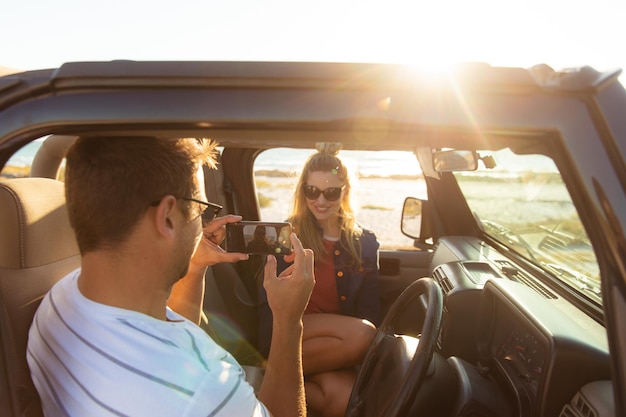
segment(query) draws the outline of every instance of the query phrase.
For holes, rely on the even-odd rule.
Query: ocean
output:
[[[410,152],[396,151],[346,151],[340,151],[339,155],[351,172],[358,176],[375,177],[409,176],[414,177],[420,175],[421,171],[414,155]],[[255,163],[255,171],[264,170],[270,171],[274,170],[296,175],[300,173],[301,168],[308,156],[315,152],[314,150],[302,149],[279,148],[263,152],[257,159]],[[36,153],[41,145],[42,139],[30,143],[15,154],[6,165],[17,166],[21,167],[30,165]]]
[[[21,149],[10,158],[6,165],[13,166],[21,167],[30,166],[32,162],[44,139],[38,139],[28,144]]]
[[[342,150],[338,155],[346,166],[351,174],[360,177],[391,177],[398,176],[415,177],[421,175],[421,170],[414,154],[403,151],[358,151]],[[305,160],[316,150],[304,149],[277,148],[266,151],[258,156],[255,162],[255,171],[268,170],[274,170],[299,175]]]
[[[363,151],[341,150],[338,155],[347,166],[352,175],[359,177],[377,177],[384,178],[403,177],[414,178],[421,175],[422,171],[413,153],[404,151]],[[298,175],[307,157],[316,151],[309,149],[276,148],[261,153],[255,162],[255,171],[278,171],[294,175]],[[30,165],[43,140],[39,139],[30,143],[15,154],[6,165],[22,167]],[[495,170],[502,170],[502,174],[508,173],[508,175],[515,176],[520,174],[510,170],[514,164],[507,163],[512,154],[500,151],[498,154],[498,165]],[[537,156],[534,162],[534,171],[557,172],[552,161],[548,158]]]
[[[348,168],[352,178],[352,198],[358,221],[366,227],[373,229],[376,233],[382,246],[390,248],[410,247],[413,242],[400,233],[400,225],[403,201],[407,196],[426,198],[425,184],[421,176],[421,170],[414,153],[401,151],[355,151],[343,150],[339,155]],[[262,152],[255,162],[255,178],[261,206],[261,219],[269,221],[282,221],[287,217],[292,205],[293,189],[306,159],[316,151],[308,149],[277,148]],[[499,183],[492,186],[481,182],[471,185],[479,188],[474,192],[481,196],[485,196],[488,211],[495,206],[492,201],[502,201],[502,187]],[[36,141],[27,145],[10,160],[8,165],[21,166],[29,166],[42,142]],[[509,170],[515,164],[507,162],[513,155],[500,151],[498,155],[498,170],[501,176],[510,178],[519,177],[521,173]],[[562,201],[568,196],[563,196],[547,203],[541,211],[547,218],[562,215],[563,207]],[[538,156],[532,158],[536,163],[534,171],[539,167],[539,171],[552,172],[556,170],[553,163],[549,158]],[[278,170],[282,175],[265,175]],[[529,221],[529,219],[517,219],[521,221]]]

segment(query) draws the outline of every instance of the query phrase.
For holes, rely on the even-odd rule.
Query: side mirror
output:
[[[421,249],[429,249],[433,246],[426,243],[426,240],[432,238],[430,227],[430,218],[429,213],[428,200],[424,200],[412,197],[407,197],[404,202],[401,221],[401,232],[405,235],[416,240],[415,246]]]

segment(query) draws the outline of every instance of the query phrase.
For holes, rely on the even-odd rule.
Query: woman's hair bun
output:
[[[342,144],[338,142],[318,142],[315,146],[318,152],[328,154],[334,156],[336,156],[342,148]]]

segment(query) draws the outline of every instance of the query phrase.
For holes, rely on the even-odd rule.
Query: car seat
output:
[[[255,303],[254,276],[249,277],[242,265],[226,263],[212,266],[207,269],[203,316],[201,327],[232,353],[244,364],[256,363],[258,359],[253,348],[257,345],[258,322]],[[41,144],[33,160],[30,177],[58,178],[62,163],[68,150],[77,137],[76,136],[50,135]],[[216,169],[204,166],[205,188],[207,200],[224,206],[221,215],[234,212],[232,199],[227,198],[223,170],[221,162],[221,153],[216,153]]]
[[[19,178],[0,181],[0,415],[10,417],[43,416],[39,398],[31,380],[26,358],[28,332],[34,314],[41,300],[54,283],[80,265],[79,250],[70,226],[65,203],[64,186],[62,182],[46,178]]]
[[[243,365],[255,365],[265,360],[256,349],[258,330],[258,323],[256,301],[233,263],[221,263],[208,268],[205,277],[206,286],[203,304],[203,314],[201,326],[212,338],[226,349]],[[221,166],[220,155],[216,155],[217,169],[205,167],[204,171],[205,181],[205,190],[208,201],[221,204],[224,208],[220,216],[232,212],[229,202],[224,189],[224,176]],[[254,276],[246,279],[255,280]]]

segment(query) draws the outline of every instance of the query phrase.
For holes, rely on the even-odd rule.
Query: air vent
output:
[[[529,287],[545,298],[548,299],[557,299],[556,295],[541,284],[534,278],[508,260],[496,260],[495,262],[499,267],[503,275],[513,281],[519,282]]]
[[[572,408],[569,404],[565,406],[564,406],[559,415],[559,417],[580,417]]]
[[[448,294],[454,287],[453,285],[441,267],[437,267],[433,272],[433,276],[440,286],[441,287],[444,294]]]
[[[598,417],[598,414],[594,408],[590,406],[584,396],[580,392],[575,395],[570,404],[565,405],[560,414],[559,413],[559,417]]]

